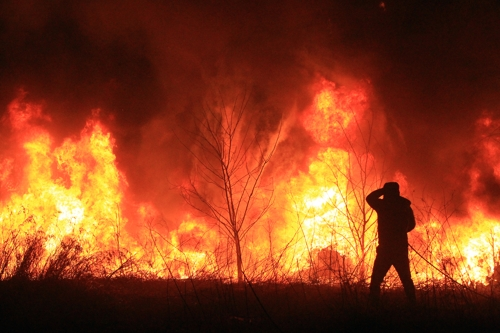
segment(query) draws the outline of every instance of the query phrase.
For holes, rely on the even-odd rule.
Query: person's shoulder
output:
[[[401,203],[409,206],[411,205],[411,201],[409,199],[402,197],[400,197],[400,201]]]

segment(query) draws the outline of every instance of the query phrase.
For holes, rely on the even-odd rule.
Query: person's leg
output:
[[[391,263],[390,256],[382,252],[377,249],[377,253],[374,264],[371,278],[370,287],[370,302],[373,304],[378,304],[380,297],[380,286],[386,274],[391,267]]]
[[[403,285],[406,296],[410,303],[414,304],[416,301],[415,287],[412,279],[411,274],[407,249],[405,249],[400,251],[394,261],[394,266],[398,274]]]

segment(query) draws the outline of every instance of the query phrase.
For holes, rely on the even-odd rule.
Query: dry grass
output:
[[[301,283],[279,284],[265,283],[240,285],[223,283],[217,280],[144,280],[129,278],[108,279],[57,280],[49,279],[35,281],[20,279],[13,279],[0,282],[2,327],[10,331],[103,331],[110,332],[133,331],[204,332],[353,332],[386,329],[392,331],[433,331],[448,332],[469,329],[475,331],[494,331],[500,329],[500,309],[498,299],[479,296],[461,288],[418,289],[419,304],[415,307],[407,307],[402,290],[388,290],[383,296],[381,306],[377,308],[370,307],[367,302],[367,288],[363,286],[353,286],[346,288]]]
[[[168,279],[164,280],[152,279],[138,271],[135,258],[120,250],[123,260],[110,272],[103,268],[107,259],[112,261],[114,253],[99,253],[86,257],[81,255],[82,247],[77,240],[68,237],[50,254],[44,253],[45,235],[36,233],[28,238],[11,232],[0,247],[3,253],[0,257],[0,319],[3,331],[54,331],[117,332],[157,331],[180,332],[360,332],[377,330],[398,331],[450,332],[468,330],[475,331],[500,331],[500,302],[497,269],[491,279],[491,286],[485,287],[478,285],[464,287],[449,279],[427,281],[417,286],[418,305],[414,307],[407,306],[402,289],[385,289],[380,307],[375,308],[368,306],[366,281],[359,281],[340,265],[315,265],[317,271],[304,271],[303,279],[288,280],[285,274],[271,274],[274,282],[262,281],[264,275],[251,275],[245,284],[233,284],[224,279],[217,279],[221,274],[208,275],[203,278],[182,280]],[[330,284],[317,283],[321,279],[310,279],[322,274],[321,268],[338,278],[330,279]]]

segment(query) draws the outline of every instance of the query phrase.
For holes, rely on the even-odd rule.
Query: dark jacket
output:
[[[397,247],[408,247],[408,242],[407,233],[415,228],[415,220],[413,211],[410,207],[411,203],[409,200],[398,195],[394,196],[384,196],[384,199],[379,198],[384,194],[384,189],[378,189],[369,194],[366,199],[367,203],[378,213],[378,226],[379,246],[392,248]]]

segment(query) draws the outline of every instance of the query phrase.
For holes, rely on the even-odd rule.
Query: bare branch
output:
[[[207,105],[201,111],[201,116],[195,119],[197,131],[188,133],[193,136],[193,144],[189,146],[181,141],[184,146],[194,158],[195,166],[188,184],[180,186],[181,192],[187,203],[219,225],[221,231],[230,239],[235,246],[238,275],[239,282],[243,282],[242,251],[242,243],[246,235],[267,212],[272,204],[274,191],[267,196],[264,195],[264,187],[261,182],[265,170],[277,147],[282,127],[281,121],[276,135],[269,148],[263,150],[254,133],[254,124],[246,122],[245,116],[249,101],[249,97],[246,92],[240,97],[235,99],[230,107],[227,106],[220,91],[214,107]],[[253,216],[249,216],[251,210]]]

